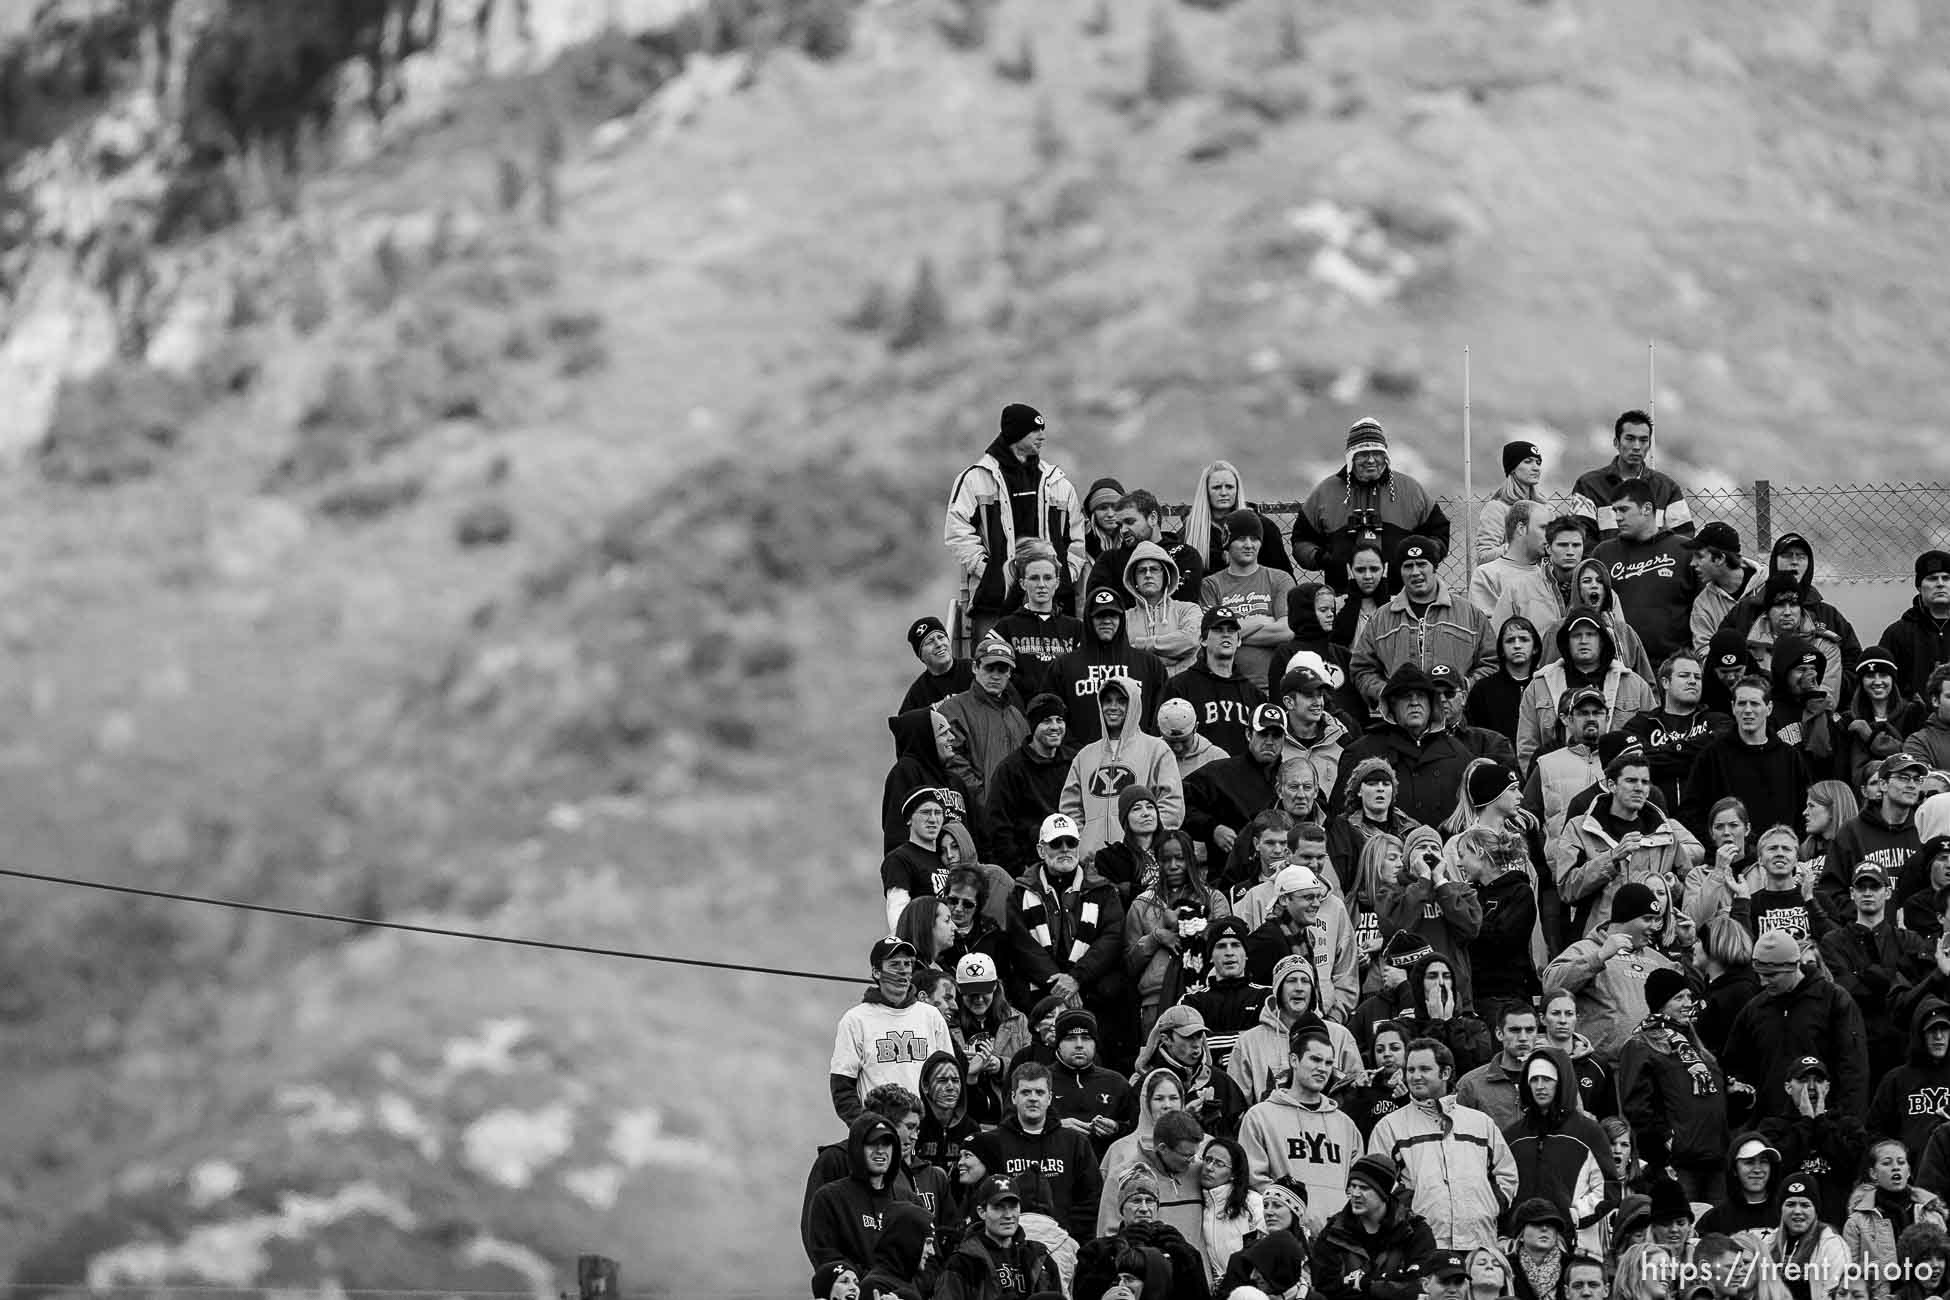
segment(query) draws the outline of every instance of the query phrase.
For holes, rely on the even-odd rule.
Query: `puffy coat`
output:
[[[1359,534],[1351,525],[1357,513],[1367,512],[1374,520],[1385,560],[1391,560],[1400,543],[1408,536],[1419,535],[1435,543],[1439,555],[1446,555],[1451,545],[1451,525],[1441,508],[1416,479],[1390,468],[1373,484],[1354,483],[1346,467],[1322,480],[1302,503],[1291,530],[1291,556],[1299,567],[1317,570],[1337,592],[1347,593],[1352,581],[1347,571]]]
[[[1202,934],[1186,936],[1187,921],[1202,919],[1206,927],[1232,914],[1224,894],[1205,885],[1201,866],[1191,861],[1185,886],[1167,898],[1162,884],[1135,896],[1126,912],[1124,954],[1127,974],[1134,979],[1141,1009],[1173,1003],[1204,975],[1206,946]],[[1173,919],[1181,936],[1175,949],[1156,936]]]
[[[1586,938],[1572,944],[1550,962],[1542,977],[1546,995],[1569,989],[1577,998],[1580,1030],[1592,1041],[1594,1055],[1603,1063],[1613,1062],[1647,1014],[1644,990],[1645,979],[1653,969],[1678,969],[1674,963],[1655,948],[1643,947],[1618,953],[1607,960],[1600,960],[1601,949],[1611,927],[1602,923]]]
[[[1310,1270],[1315,1292],[1325,1300],[1413,1300],[1423,1294],[1421,1271],[1423,1263],[1435,1252],[1438,1244],[1428,1222],[1394,1202],[1390,1202],[1374,1242],[1370,1245],[1353,1214],[1345,1209],[1328,1220],[1315,1241]],[[1358,1285],[1349,1280],[1359,1275]]]
[[[1012,595],[1005,571],[1017,540],[1010,493],[999,457],[1016,453],[999,439],[954,481],[947,508],[942,539],[962,570],[964,593],[972,613],[1003,613]],[[1065,588],[1083,580],[1089,563],[1085,540],[1087,522],[1074,486],[1059,467],[1038,462],[1036,515],[1042,535],[1066,561]]]
[[[1855,1189],[1849,1200],[1842,1235],[1851,1261],[1869,1265],[1871,1300],[1885,1300],[1891,1292],[1887,1277],[1894,1276],[1899,1232],[1876,1203],[1876,1189],[1869,1183]],[[1931,1222],[1939,1228],[1950,1226],[1950,1216],[1943,1201],[1934,1193],[1912,1185],[1907,1189],[1911,1206],[1912,1222]]]
[[[1681,881],[1704,856],[1704,848],[1686,827],[1664,815],[1649,801],[1641,810],[1636,828],[1644,838],[1615,877],[1600,859],[1620,843],[1603,825],[1594,808],[1567,822],[1558,842],[1558,857],[1555,866],[1558,891],[1567,908],[1582,910],[1585,918],[1582,933],[1590,936],[1609,918],[1612,899],[1620,885],[1662,875]]]
[[[1401,1173],[1400,1195],[1415,1213],[1427,1221],[1438,1245],[1446,1249],[1472,1249],[1479,1246],[1496,1247],[1498,1221],[1508,1211],[1518,1186],[1518,1169],[1507,1142],[1484,1113],[1459,1104],[1452,1095],[1430,1102],[1414,1102],[1379,1119],[1368,1143],[1369,1152],[1391,1156]]]
[[[1365,700],[1377,704],[1388,678],[1397,668],[1412,663],[1426,671],[1441,663],[1470,683],[1488,677],[1496,668],[1495,627],[1488,616],[1467,601],[1455,598],[1445,586],[1439,586],[1436,596],[1420,619],[1412,613],[1405,594],[1396,594],[1372,616],[1355,641],[1350,654],[1355,683]]]

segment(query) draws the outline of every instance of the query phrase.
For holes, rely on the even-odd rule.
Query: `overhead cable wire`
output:
[[[865,976],[850,976],[603,947],[436,926],[365,918],[163,890],[0,867],[0,876],[161,900],[337,924],[358,928],[372,928],[536,949],[724,971],[858,985],[865,982]]]

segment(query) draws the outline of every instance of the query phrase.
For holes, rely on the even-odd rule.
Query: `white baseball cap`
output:
[[[963,992],[980,992],[997,984],[996,966],[992,958],[984,953],[969,953],[961,958],[955,969],[955,982]]]
[[[1326,885],[1313,870],[1301,864],[1290,864],[1279,871],[1275,878],[1275,894],[1279,896],[1316,890],[1325,891]]]
[[[1054,813],[1045,818],[1039,831],[1039,844],[1047,844],[1059,838],[1081,839],[1080,829],[1072,818],[1060,813]]]
[[[1193,733],[1197,725],[1197,713],[1195,708],[1187,699],[1175,698],[1163,702],[1158,709],[1156,720],[1160,734],[1165,737],[1182,738]]]

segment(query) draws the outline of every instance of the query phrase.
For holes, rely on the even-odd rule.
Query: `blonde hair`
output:
[[[1182,536],[1186,545],[1190,546],[1202,559],[1209,549],[1211,530],[1217,522],[1213,517],[1209,489],[1211,478],[1215,471],[1224,471],[1231,474],[1237,486],[1237,498],[1235,509],[1245,509],[1247,494],[1243,476],[1230,461],[1216,460],[1200,471],[1190,503]]]

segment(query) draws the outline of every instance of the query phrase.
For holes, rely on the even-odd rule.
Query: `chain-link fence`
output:
[[[1762,479],[1740,488],[1692,491],[1686,496],[1696,523],[1723,522],[1733,527],[1742,541],[1743,553],[1761,563],[1777,538],[1792,531],[1806,538],[1815,557],[1817,583],[1908,581],[1914,556],[1925,549],[1950,547],[1950,486],[1942,483],[1787,486]],[[1466,584],[1463,498],[1451,496],[1437,499],[1452,525],[1452,549],[1441,568],[1441,576],[1458,591]],[[1259,503],[1259,509],[1278,523],[1283,535],[1289,535],[1300,501]],[[1481,496],[1468,515],[1472,529],[1488,496]],[[1183,517],[1187,506],[1166,506],[1173,515]],[[1568,508],[1568,499],[1550,503],[1555,508]]]

